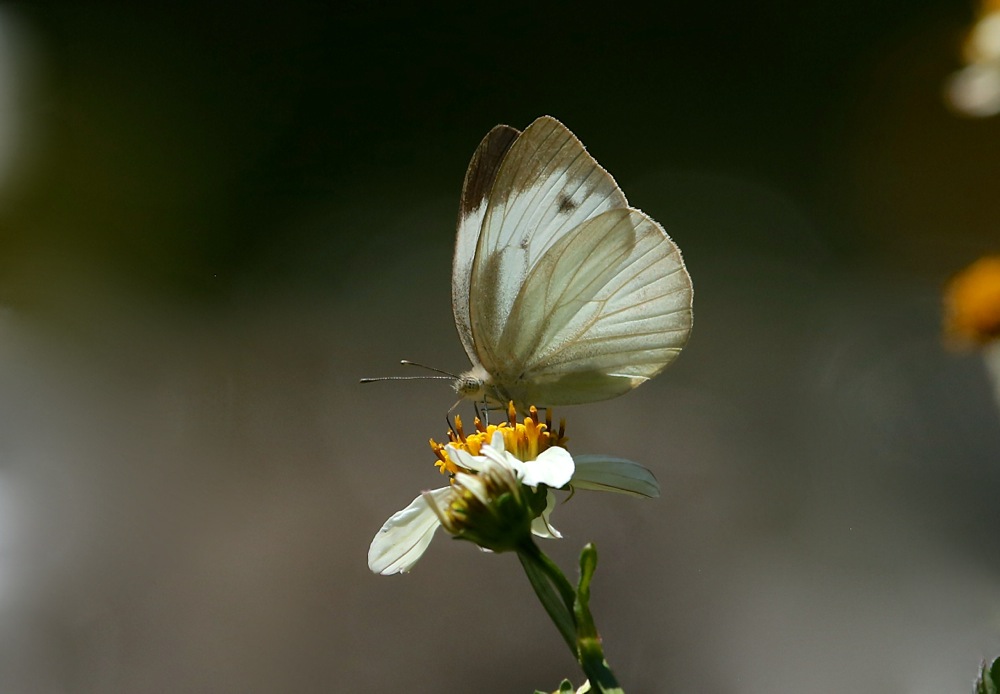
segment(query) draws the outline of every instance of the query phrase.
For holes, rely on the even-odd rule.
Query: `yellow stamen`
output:
[[[568,439],[565,435],[565,419],[560,420],[558,432],[552,432],[552,417],[551,410],[546,411],[545,421],[541,423],[537,408],[532,406],[521,424],[517,422],[517,413],[511,401],[507,413],[507,420],[498,425],[485,425],[476,417],[475,422],[476,433],[465,435],[460,418],[456,416],[453,430],[448,432],[448,443],[453,445],[475,456],[481,455],[482,446],[490,443],[495,432],[499,431],[503,436],[505,450],[521,460],[526,461],[535,460],[540,453],[552,446],[566,447]],[[430,445],[438,460],[435,464],[442,474],[453,475],[461,469],[448,457],[446,444],[442,444],[430,439]]]

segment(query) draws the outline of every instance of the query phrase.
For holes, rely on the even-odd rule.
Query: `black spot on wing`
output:
[[[574,211],[579,206],[571,198],[564,193],[561,192],[557,198],[558,212],[565,215]]]
[[[478,147],[469,165],[464,183],[460,205],[460,216],[465,217],[478,208],[489,194],[505,155],[521,132],[507,125],[498,125],[487,134]]]

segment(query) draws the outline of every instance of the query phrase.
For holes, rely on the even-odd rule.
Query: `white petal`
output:
[[[524,463],[516,458],[511,454],[501,449],[499,451],[488,445],[482,446],[482,452],[487,461],[483,468],[492,466],[494,469],[499,468],[510,474],[519,482],[523,476]]]
[[[474,456],[466,451],[457,447],[453,444],[447,444],[449,458],[457,465],[465,469],[477,472],[481,471],[486,462],[485,456]]]
[[[659,498],[659,485],[652,473],[640,464],[625,459],[594,455],[579,455],[575,458],[576,470],[572,480],[572,485],[577,488],[604,491],[611,491],[649,498]]]
[[[555,506],[556,500],[554,493],[550,490],[547,493],[547,501],[545,509],[540,516],[532,521],[532,533],[537,536],[552,539],[562,539],[562,534],[552,526],[549,520],[550,515]]]
[[[974,117],[987,117],[1000,113],[1000,65],[994,62],[973,63],[952,74],[949,78],[945,87],[946,94],[952,106],[967,115]]]
[[[518,482],[522,482],[527,468],[527,464],[508,452],[504,452],[502,465],[512,473]]]
[[[560,488],[567,484],[573,476],[575,467],[574,460],[566,449],[554,446],[542,452],[535,461],[525,462],[522,483],[533,487],[544,484],[552,488]]]
[[[1000,12],[992,12],[978,21],[970,33],[968,42],[974,53],[975,62],[985,62],[1000,59]]]
[[[487,506],[490,502],[490,498],[485,483],[479,476],[466,473],[458,472],[455,477],[456,485],[468,490],[482,503]]]
[[[422,494],[416,498],[405,508],[388,519],[372,541],[368,555],[369,568],[374,572],[385,575],[409,571],[422,555],[433,538],[434,532],[440,525],[440,521]],[[436,502],[444,505],[453,491],[449,486],[428,492]]]
[[[482,446],[482,454],[493,464],[513,472],[519,480],[521,479],[524,465],[524,463],[513,456],[502,448],[496,449],[491,446]]]
[[[490,446],[495,450],[501,453],[505,452],[505,447],[504,438],[502,433],[499,429],[494,432],[491,441]]]

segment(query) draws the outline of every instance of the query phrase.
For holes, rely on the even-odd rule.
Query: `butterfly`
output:
[[[452,304],[457,330],[473,367],[459,376],[431,368],[451,380],[458,395],[499,408],[513,402],[518,410],[599,401],[622,395],[658,374],[677,357],[689,337],[692,325],[692,283],[677,247],[657,222],[630,205],[614,180],[587,152],[582,143],[559,120],[543,115],[521,132],[505,124],[494,127],[480,143],[469,164],[461,195],[452,277]],[[362,378],[364,382],[405,379],[410,377]]]
[[[679,249],[656,221],[629,205],[622,191],[573,133],[555,118],[543,115],[521,132],[504,124],[493,127],[476,149],[466,174],[461,196],[452,275],[452,303],[457,330],[473,367],[455,379],[454,388],[463,397],[503,406],[512,400],[518,408],[579,404],[619,397],[658,374],[677,357],[691,333],[693,288]]]

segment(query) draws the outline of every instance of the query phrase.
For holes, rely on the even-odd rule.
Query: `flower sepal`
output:
[[[442,525],[454,538],[469,541],[488,551],[499,553],[516,550],[531,538],[533,522],[546,509],[547,497],[544,489],[533,490],[524,486],[505,469],[489,468],[487,474],[470,475],[462,473],[457,474],[453,487],[455,493],[447,509],[442,509],[435,505],[432,497],[428,496],[428,502],[437,515]]]

